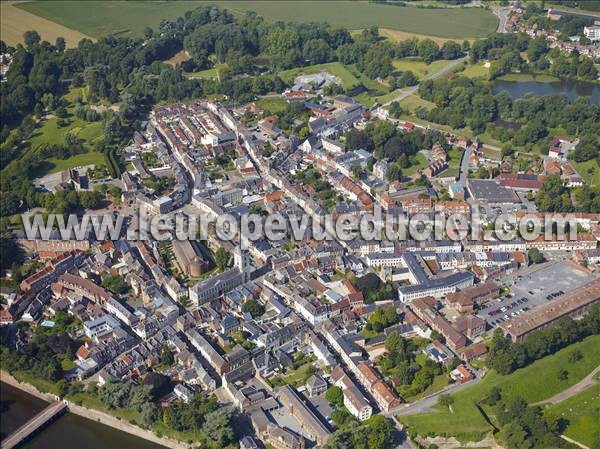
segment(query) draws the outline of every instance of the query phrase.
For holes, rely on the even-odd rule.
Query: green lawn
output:
[[[579,162],[571,161],[577,171],[585,181],[586,183],[591,184],[595,186],[600,186],[600,164],[598,160],[593,159],[585,162]]]
[[[419,399],[430,395],[441,390],[449,384],[448,375],[446,374],[442,374],[434,377],[433,383],[424,391],[416,395],[402,398],[407,402],[413,402]]]
[[[386,93],[389,91],[389,87],[380,83],[376,80],[370,79],[365,75],[354,65],[349,65],[345,67],[368,89],[378,91],[382,91]]]
[[[76,155],[66,159],[61,159],[51,158],[46,161],[52,165],[47,171],[47,173],[53,173],[80,166],[93,165],[101,165],[107,163],[103,153],[91,151],[91,152]]]
[[[435,106],[435,104],[428,101],[424,100],[417,95],[409,95],[409,96],[400,101],[400,105],[405,109],[413,113],[418,107],[423,107],[429,110],[433,109]],[[409,116],[408,120],[414,121]]]
[[[29,147],[27,151],[36,151],[43,145],[57,145],[65,143],[65,136],[70,133],[83,140],[88,152],[65,159],[50,158],[37,175],[39,176],[49,173],[59,172],[66,169],[84,165],[97,165],[107,163],[104,156],[101,152],[92,151],[92,145],[104,135],[104,126],[102,120],[90,122],[77,118],[74,114],[74,106],[73,101],[78,97],[86,101],[89,90],[85,87],[71,89],[63,98],[71,103],[66,108],[68,116],[62,119],[55,117],[48,118],[41,121],[28,142]],[[59,126],[60,121],[64,121],[64,126]]]
[[[285,383],[298,387],[305,383],[310,376],[311,375],[308,370],[313,366],[313,362],[309,362],[302,365],[298,369],[289,371],[284,378]]]
[[[410,158],[411,162],[411,166],[407,168],[402,171],[405,176],[409,176],[413,174],[417,171],[426,168],[429,164],[427,158],[420,152]]]
[[[68,124],[63,127],[58,127],[58,118],[54,117],[44,121],[42,125],[35,131],[33,136],[30,140],[31,147],[35,149],[41,145],[46,144],[60,144],[64,143],[66,133],[72,133],[89,143],[91,143],[98,138],[102,136],[103,132],[103,126],[102,121],[88,122],[82,120],[74,116],[65,119]]]
[[[348,89],[357,86],[359,83],[359,79],[345,66],[339,62],[330,62],[332,63],[318,64],[299,68],[295,68],[279,72],[280,78],[291,85],[296,77],[301,74],[309,75],[318,73],[322,71],[326,71],[330,74],[339,78],[343,84],[344,88]]]
[[[589,447],[600,438],[600,383],[558,404],[547,407],[545,412],[565,419],[569,422],[564,434],[569,437]]]
[[[445,436],[455,436],[462,440],[475,441],[480,439],[493,428],[477,405],[486,397],[492,387],[497,386],[501,388],[504,400],[519,396],[531,403],[546,399],[575,384],[595,368],[600,360],[600,335],[593,335],[581,342],[572,345],[553,355],[544,358],[507,376],[500,375],[493,371],[486,375],[484,380],[453,395],[454,399],[453,412],[441,407],[436,412],[398,417],[400,421],[409,427],[409,432],[415,432],[421,435],[431,434]],[[569,355],[577,349],[585,356],[577,362],[569,363]],[[558,373],[565,368],[569,373],[568,379],[564,381],[558,380]]]
[[[146,25],[156,29],[162,19],[173,20],[198,6],[213,4],[229,9],[236,15],[242,15],[249,11],[255,11],[269,21],[320,22],[326,21],[333,26],[343,26],[349,29],[360,29],[375,25],[395,30],[459,39],[485,37],[497,29],[498,19],[492,12],[482,8],[429,9],[380,5],[362,1],[307,1],[281,0],[276,2],[265,0],[250,0],[246,1],[224,0],[217,2],[205,0],[184,1],[180,0],[166,1],[95,1],[75,2],[66,0],[26,2],[15,6],[65,26],[95,37],[111,34],[127,36],[141,36]]]
[[[28,372],[16,371],[9,373],[16,379],[20,382],[28,383],[32,385],[37,388],[40,392],[46,393],[50,393],[56,395],[58,390],[56,383],[42,379]]]
[[[445,171],[440,174],[441,177],[457,177],[459,173],[459,168],[462,152],[462,151],[456,148],[452,148],[448,153],[448,167]]]
[[[394,68],[401,71],[412,71],[420,80],[438,71],[448,64],[451,61],[445,60],[440,60],[434,61],[430,64],[427,64],[419,58],[405,58],[401,59],[397,59],[392,61]]]
[[[362,329],[360,333],[367,340],[382,334],[382,332],[378,332],[374,330],[370,330],[365,327],[365,328]]]
[[[510,73],[497,78],[502,81],[523,82],[533,81],[542,82],[553,82],[560,81],[560,79],[551,75],[543,74],[516,73],[515,73]]]
[[[264,111],[268,111],[272,113],[276,113],[284,111],[287,107],[287,102],[283,98],[279,97],[265,97],[267,98],[262,98],[256,101],[256,106],[260,109]]]
[[[81,98],[84,102],[87,102],[89,94],[89,89],[86,85],[81,87],[74,87],[70,89],[68,93],[63,96],[63,98],[70,102],[74,102],[77,98],[77,97]]]
[[[227,64],[216,64],[212,67],[208,69],[196,72],[186,72],[185,75],[190,78],[212,79],[216,79],[219,75],[219,71],[227,67]]]
[[[502,159],[502,152],[485,146],[482,147],[482,152],[491,159],[500,160]]]
[[[464,71],[458,73],[458,75],[463,76],[470,78],[483,78],[487,79],[489,76],[489,68],[484,66],[484,63],[473,64],[473,65],[469,64]]]
[[[64,359],[61,363],[61,368],[62,366],[63,371],[69,371],[76,367],[73,361],[68,359]]]

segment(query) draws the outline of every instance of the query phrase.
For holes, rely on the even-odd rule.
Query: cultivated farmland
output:
[[[424,9],[410,6],[404,7],[374,4],[363,1],[304,1],[282,0],[276,2],[263,0],[254,0],[242,1],[225,0],[218,2],[219,6],[230,9],[234,14],[244,14],[249,11],[254,11],[271,21],[279,20],[305,22],[320,22],[326,19],[332,26],[343,26],[349,29],[360,29],[374,25],[389,29],[418,34],[457,39],[485,37],[496,29],[498,20],[490,11],[480,8]],[[111,34],[130,36],[141,36],[146,25],[156,29],[162,19],[171,20],[200,5],[214,4],[215,2],[201,0],[187,1],[148,1],[140,2],[118,1],[95,1],[75,2],[63,0],[51,1],[40,1],[21,3],[18,7],[52,21],[96,37]]]
[[[15,2],[3,2],[0,4],[1,30],[1,38],[9,45],[13,46],[23,41],[23,33],[27,31],[34,30],[38,32],[44,40],[54,43],[57,37],[64,37],[68,47],[75,47],[82,38],[91,38],[85,34],[74,29],[71,29],[60,24],[31,13],[21,8],[16,7]]]

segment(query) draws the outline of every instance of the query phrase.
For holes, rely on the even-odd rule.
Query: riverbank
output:
[[[189,445],[185,444],[173,439],[164,437],[160,437],[148,430],[139,427],[128,422],[124,421],[104,412],[78,405],[68,400],[64,400],[68,407],[70,413],[80,416],[87,419],[146,440],[159,445],[176,449],[188,449]],[[47,402],[51,402],[59,399],[54,395],[41,392],[31,384],[21,382],[6,371],[0,370],[0,381]]]
[[[519,82],[528,82],[533,81],[542,83],[547,82],[560,82],[560,78],[551,75],[540,73],[542,74],[530,73],[508,73],[510,74],[502,75],[496,79],[500,81]]]

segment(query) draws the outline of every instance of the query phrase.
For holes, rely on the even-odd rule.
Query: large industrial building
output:
[[[577,318],[583,315],[594,303],[600,303],[600,279],[596,279],[591,282],[570,291],[558,298],[519,316],[510,319],[500,324],[500,328],[515,342],[520,342],[530,333],[542,328],[552,325],[562,318],[568,316],[573,318]]]

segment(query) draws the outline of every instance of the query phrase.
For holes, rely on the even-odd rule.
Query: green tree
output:
[[[170,366],[174,363],[174,357],[172,353],[167,345],[164,345],[161,352],[160,359],[161,363],[165,365]]]
[[[263,315],[265,311],[265,307],[257,301],[253,299],[250,299],[243,304],[242,309],[243,313],[250,313],[253,318],[257,318]]]
[[[118,294],[124,294],[128,292],[130,287],[125,281],[124,277],[120,275],[110,275],[103,280],[102,283],[103,286],[113,293]]]
[[[530,261],[534,264],[538,264],[544,262],[545,259],[542,253],[536,248],[530,248],[528,251],[528,257]]]
[[[328,388],[325,394],[325,398],[326,398],[328,402],[338,407],[343,406],[343,392],[341,387],[335,386],[331,386],[333,387]]]
[[[438,403],[442,406],[448,408],[454,403],[454,397],[448,394],[441,394],[438,400]]]
[[[215,263],[219,271],[224,271],[227,267],[229,263],[230,255],[223,247],[219,247],[215,252]]]
[[[66,47],[66,42],[64,38],[65,37],[58,37],[56,38],[55,45],[56,48],[59,53],[63,53],[65,51]]]

